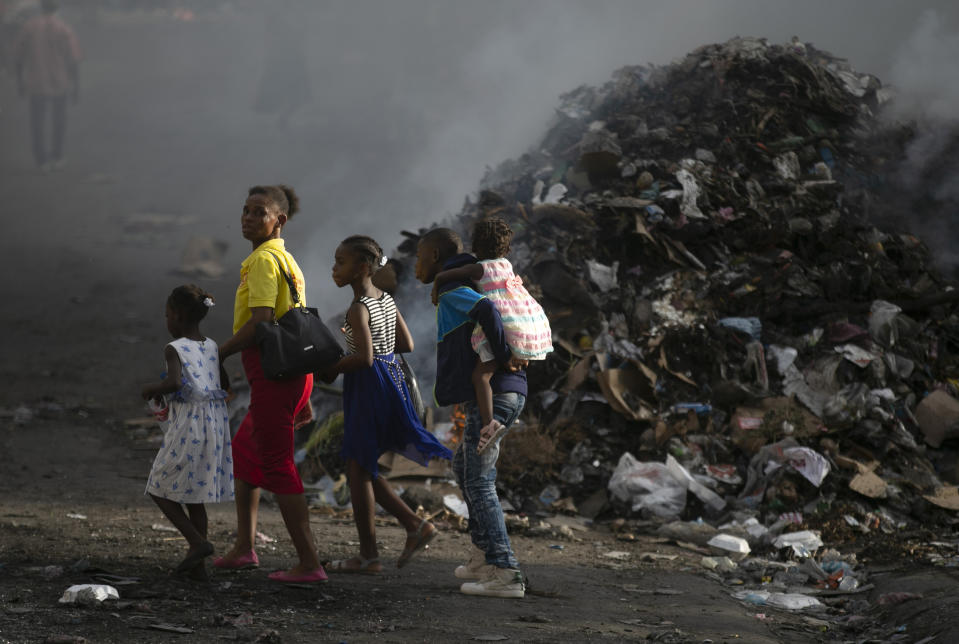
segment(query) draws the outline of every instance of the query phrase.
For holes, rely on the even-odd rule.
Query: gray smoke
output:
[[[957,235],[954,224],[959,211],[959,78],[959,68],[955,62],[959,57],[959,36],[946,15],[938,11],[928,10],[921,14],[912,31],[902,43],[890,71],[889,80],[898,92],[890,116],[914,123],[915,135],[908,145],[896,182],[904,197],[899,201],[907,211],[898,214],[903,226],[921,237],[932,249],[943,268],[955,270],[959,265],[959,254],[956,250]]]
[[[191,236],[206,235],[229,243],[224,279],[208,283],[221,302],[230,302],[240,261],[250,251],[237,226],[246,188],[257,183],[287,181],[300,191],[304,208],[286,231],[288,243],[307,273],[309,299],[327,317],[345,308],[351,296],[334,288],[328,274],[337,242],[351,233],[370,234],[390,251],[401,239],[398,232],[445,220],[475,190],[485,168],[519,155],[539,141],[562,93],[584,84],[601,84],[620,66],[646,63],[665,64],[702,45],[748,34],[786,43],[793,35],[847,58],[858,70],[893,79],[903,92],[947,115],[958,87],[953,70],[958,8],[953,0],[870,0],[778,2],[767,0],[534,0],[270,1],[195,2],[195,20],[152,8],[129,12],[116,7],[172,7],[174,3],[111,2],[64,3],[63,16],[76,27],[85,53],[80,104],[69,111],[66,172],[41,178],[32,170],[25,105],[8,76],[0,76],[0,201],[31,212],[5,248],[23,244],[41,253],[86,254],[95,270],[141,280],[143,299],[159,303],[183,277],[171,274]],[[150,245],[128,246],[117,232],[137,212],[183,216],[184,224],[155,236]],[[417,287],[408,300],[422,302],[423,311],[403,310],[420,327],[434,324],[426,287]],[[117,250],[106,268],[94,248],[105,242]],[[936,20],[920,16],[923,9],[934,9]],[[944,196],[955,189],[941,183]],[[221,339],[226,330],[210,330]]]

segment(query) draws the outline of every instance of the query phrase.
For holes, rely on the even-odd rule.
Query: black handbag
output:
[[[291,293],[293,308],[280,318],[258,323],[255,329],[255,341],[260,350],[261,367],[265,377],[272,380],[280,380],[320,372],[334,364],[344,353],[336,338],[321,320],[316,309],[302,305],[292,278],[284,269],[276,255],[270,253],[274,257]]]
[[[412,405],[421,423],[426,423],[426,408],[419,388],[417,379],[412,368],[402,354],[396,354],[396,358],[400,365],[410,396]]]

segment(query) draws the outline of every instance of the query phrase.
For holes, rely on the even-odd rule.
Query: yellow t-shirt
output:
[[[266,241],[256,248],[241,264],[241,279],[235,295],[233,333],[237,332],[251,317],[251,307],[272,307],[278,319],[293,307],[293,302],[287,282],[281,274],[277,260],[283,265],[283,269],[292,277],[302,305],[306,306],[304,276],[293,257],[285,249],[284,239],[280,238]]]

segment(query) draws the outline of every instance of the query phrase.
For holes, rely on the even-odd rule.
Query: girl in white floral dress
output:
[[[217,342],[200,334],[199,323],[214,304],[212,296],[198,287],[191,285],[177,287],[168,298],[166,309],[166,327],[175,340],[165,346],[166,371],[162,381],[143,385],[142,396],[153,405],[164,431],[164,440],[155,459],[145,491],[190,544],[187,554],[175,572],[191,572],[203,565],[205,558],[213,554],[214,547],[207,539],[207,517],[204,503],[230,501],[234,498],[232,455],[225,390],[221,386],[227,379],[220,365]]]

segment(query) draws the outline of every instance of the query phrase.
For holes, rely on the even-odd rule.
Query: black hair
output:
[[[420,243],[427,243],[438,251],[440,261],[444,261],[458,254],[462,253],[462,241],[459,235],[451,229],[447,228],[435,228],[430,230],[421,236]]]
[[[210,293],[195,285],[191,284],[176,287],[171,293],[167,301],[167,305],[178,314],[184,323],[193,324],[198,324],[207,314],[214,301],[214,297]]]
[[[505,257],[509,250],[513,233],[508,224],[503,218],[493,216],[478,220],[474,225],[472,233],[472,249],[477,258],[481,260],[495,259]]]
[[[371,270],[371,274],[377,271],[381,266],[381,262],[383,255],[383,251],[379,244],[370,237],[362,235],[353,235],[341,241],[341,245],[348,247],[351,251],[356,253],[362,260],[370,266]]]
[[[292,218],[295,213],[299,211],[299,198],[292,187],[282,184],[275,185],[258,185],[250,188],[248,192],[248,196],[259,195],[264,195],[271,201],[286,215],[288,219]]]

